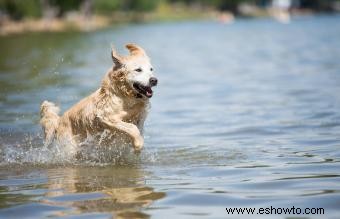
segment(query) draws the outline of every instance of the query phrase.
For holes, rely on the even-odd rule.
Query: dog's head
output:
[[[154,71],[149,58],[145,52],[142,48],[135,44],[127,44],[126,47],[130,53],[128,56],[122,56],[117,53],[113,47],[111,53],[112,59],[114,63],[113,70],[113,76],[117,78],[115,78],[115,82],[119,81],[123,86],[124,93],[128,95],[133,95],[141,98],[145,97],[147,98],[151,98],[153,94],[152,87],[157,85],[158,81],[153,72]]]

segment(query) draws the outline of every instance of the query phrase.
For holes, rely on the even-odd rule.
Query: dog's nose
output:
[[[151,77],[149,80],[151,86],[156,86],[158,82],[158,79],[154,77]]]

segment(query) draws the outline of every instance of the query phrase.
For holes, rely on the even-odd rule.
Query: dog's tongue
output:
[[[146,90],[146,95],[148,98],[152,97],[153,93],[152,89],[149,87],[147,87]]]

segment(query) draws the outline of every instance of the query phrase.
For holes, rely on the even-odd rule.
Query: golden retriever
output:
[[[73,106],[61,116],[58,115],[59,109],[54,103],[47,101],[42,102],[40,110],[41,116],[40,120],[45,136],[45,145],[49,145],[54,141],[67,147],[67,152],[71,155],[75,155],[78,145],[90,136],[95,136],[102,133],[107,130],[114,136],[124,136],[133,146],[136,153],[142,149],[144,142],[142,135],[143,127],[149,105],[149,99],[153,94],[152,87],[157,85],[158,80],[153,74],[153,68],[147,55],[141,47],[135,44],[127,44],[126,47],[129,51],[129,55],[125,56],[120,55],[112,48],[111,53],[113,65],[106,74],[99,89]]]

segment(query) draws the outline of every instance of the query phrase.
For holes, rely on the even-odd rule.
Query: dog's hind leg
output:
[[[58,128],[59,123],[59,119],[60,117],[58,115],[59,111],[59,107],[58,107],[53,103],[48,101],[44,101],[41,105],[40,109],[40,113],[41,117],[40,123],[42,126],[44,132],[45,140],[44,144],[46,145],[50,145],[53,141],[55,136],[56,129]]]
[[[60,154],[63,154],[63,157],[66,158],[72,159],[75,158],[79,148],[79,146],[74,137],[71,133],[71,131],[67,130],[62,131],[58,130],[58,132],[56,136],[56,146]]]

